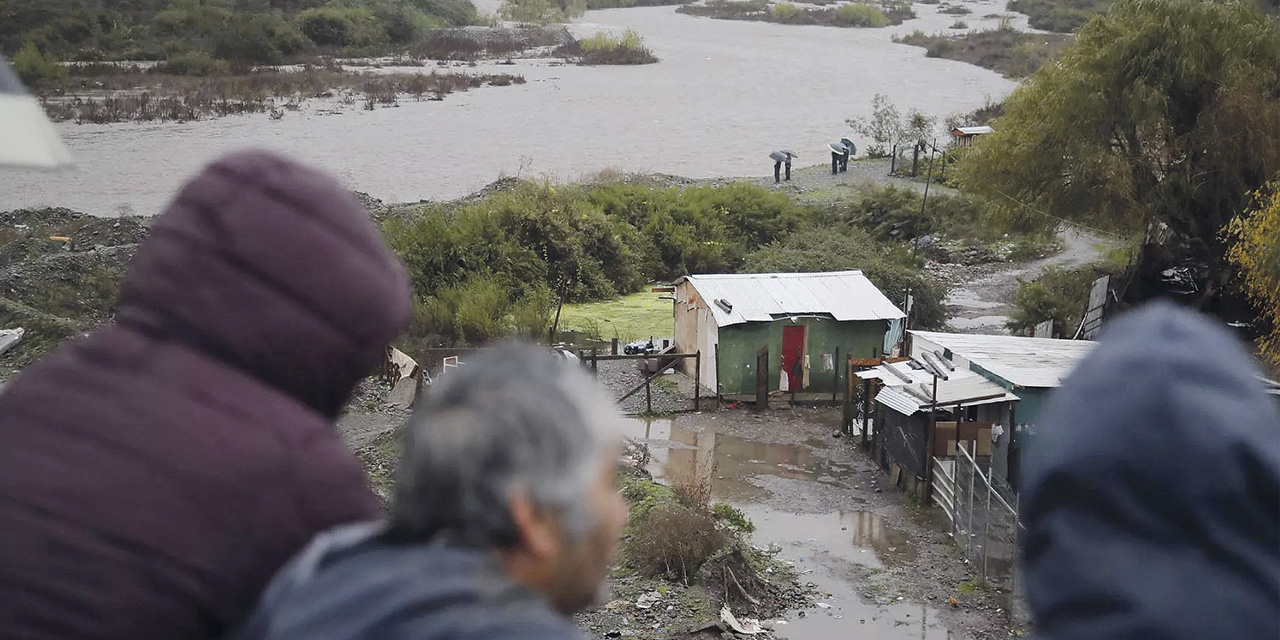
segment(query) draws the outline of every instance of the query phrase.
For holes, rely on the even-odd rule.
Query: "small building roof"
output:
[[[973,136],[991,133],[995,130],[989,126],[969,126],[967,127],[957,127],[952,130],[952,134],[957,137],[962,137]]]
[[[697,275],[682,277],[675,284],[689,282],[707,304],[719,327],[751,322],[766,322],[791,316],[828,315],[838,321],[889,320],[906,318],[903,313],[858,270],[836,272]]]
[[[876,395],[876,401],[904,415],[909,416],[919,411],[931,407],[946,408],[959,406],[966,407],[1020,400],[1018,396],[1008,392],[1004,388],[977,375],[968,375],[961,377],[937,381],[937,403],[933,402],[933,393],[932,378],[929,383],[909,384],[883,387]]]
[[[1057,387],[1082,359],[1095,348],[1097,343],[1088,341],[989,335],[943,333],[911,330],[911,335],[948,350],[955,356],[977,365],[1012,384],[1024,387]]]

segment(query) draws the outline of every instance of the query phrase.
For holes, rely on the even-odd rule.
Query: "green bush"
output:
[[[370,9],[350,7],[327,6],[319,8],[309,9],[298,14],[296,23],[300,31],[314,43],[321,46],[342,47],[368,47],[384,43],[386,39],[386,32],[375,14]]]
[[[789,2],[782,2],[771,5],[770,12],[776,21],[787,23],[799,23],[804,22],[806,16],[805,11],[794,4]]]
[[[503,0],[499,10],[499,15],[504,19],[521,23],[545,25],[547,24],[567,22],[582,15],[586,10],[586,0]]]
[[[575,54],[573,45],[561,46],[560,51],[575,59],[579,64],[592,65],[625,64],[647,64],[657,62],[657,58],[652,53],[644,44],[639,32],[629,29],[619,36],[602,31],[577,43]]]
[[[197,51],[188,51],[171,55],[155,70],[159,72],[177,75],[196,76],[207,76],[226,72],[228,68],[228,63],[203,52]]]
[[[214,34],[211,39],[213,55],[234,63],[273,65],[281,64],[286,57],[304,51],[310,43],[296,26],[274,16],[242,16],[225,29]]]
[[[1014,297],[1014,308],[1006,327],[1015,334],[1025,334],[1044,320],[1053,320],[1054,333],[1071,337],[1078,326],[1087,305],[1091,284],[1098,276],[1093,266],[1072,270],[1050,267],[1043,272],[1040,277],[1033,281],[1019,280],[1019,287]]]
[[[375,12],[384,32],[386,41],[394,45],[405,45],[418,41],[426,31],[443,26],[443,22],[438,19],[433,19],[418,9],[408,5],[379,5]]]
[[[887,26],[889,22],[881,8],[870,4],[854,3],[848,3],[835,9],[835,20],[837,24],[860,27],[872,27],[876,28]]]
[[[441,20],[446,26],[465,26],[477,24],[479,19],[476,7],[470,0],[405,0],[406,3],[426,15]]]
[[[54,84],[63,80],[68,76],[68,70],[55,57],[43,54],[34,43],[27,42],[14,56],[11,62],[14,71],[25,85],[36,88]]]
[[[954,40],[942,38],[933,41],[926,47],[926,56],[932,58],[942,58],[946,57],[961,46]]]
[[[711,512],[714,519],[722,525],[741,536],[750,536],[756,529],[754,523],[740,510],[727,503],[715,503],[712,507]]]

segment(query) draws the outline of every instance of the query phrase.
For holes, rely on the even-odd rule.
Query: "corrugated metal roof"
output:
[[[965,136],[986,134],[995,131],[991,126],[970,126],[968,127],[957,127],[953,129],[953,133],[957,132],[961,135]]]
[[[708,304],[718,327],[750,322],[767,322],[781,317],[805,315],[827,314],[840,321],[904,319],[904,314],[858,270],[840,272],[751,274],[697,275],[681,278],[677,283],[688,281]],[[720,299],[732,306],[729,312],[718,304]]]
[[[937,382],[937,406],[944,408],[959,406],[965,407],[1019,400],[1018,396],[1006,391],[1001,387],[979,376],[971,375]],[[933,396],[932,377],[928,383],[905,385],[883,388],[876,396],[876,401],[898,412],[909,416],[932,404]]]
[[[912,330],[910,334],[949,350],[956,356],[966,359],[1012,384],[1027,387],[1057,387],[1074,368],[1078,362],[1096,347],[1096,342],[1010,336],[942,333]]]
[[[899,362],[890,364],[884,364],[856,373],[858,377],[865,380],[874,379],[879,379],[884,386],[902,386],[908,384],[932,383],[932,374],[927,370],[913,368],[910,362]],[[897,372],[910,379],[910,382],[905,381],[899,376],[893,374],[889,369]]]

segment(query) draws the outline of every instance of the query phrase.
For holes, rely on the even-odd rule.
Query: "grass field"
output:
[[[651,292],[647,290],[609,301],[573,304],[566,304],[561,312],[560,329],[573,330],[603,340],[609,340],[616,337],[623,342],[651,337],[660,338],[673,336],[673,319],[672,300],[659,298],[671,295]]]

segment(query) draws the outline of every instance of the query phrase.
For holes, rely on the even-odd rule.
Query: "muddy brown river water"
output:
[[[1015,84],[993,72],[956,61],[926,58],[924,49],[891,42],[894,34],[945,31],[956,16],[938,14],[938,5],[915,5],[919,17],[899,26],[880,29],[848,29],[705,19],[677,14],[672,6],[589,12],[573,28],[580,33],[635,28],[662,62],[638,67],[555,66],[548,60],[473,69],[520,73],[529,80],[525,85],[487,88],[451,95],[441,102],[402,100],[399,107],[365,111],[350,107],[337,115],[325,115],[335,106],[315,99],[277,121],[261,113],[192,123],[58,124],[77,165],[61,172],[0,171],[0,210],[30,206],[65,206],[99,215],[156,213],[185,178],[220,153],[249,146],[265,146],[302,157],[341,176],[348,186],[394,202],[461,197],[506,174],[571,180],[604,168],[705,177],[765,175],[772,171],[767,153],[783,147],[799,152],[802,165],[825,162],[827,142],[850,134],[845,118],[869,115],[873,95],[883,93],[904,110],[915,108],[938,117],[968,111],[1007,94]],[[1005,4],[998,0],[964,1],[974,13],[964,18],[972,30],[995,27]],[[489,0],[481,10],[497,8]]]
[[[890,640],[940,640],[954,637],[934,607],[899,597],[886,604],[871,603],[859,596],[857,578],[867,570],[881,570],[915,558],[916,549],[909,534],[888,524],[880,513],[869,509],[830,509],[820,495],[834,489],[845,496],[844,504],[857,504],[858,494],[872,491],[866,484],[864,470],[854,463],[832,459],[829,443],[811,438],[794,444],[777,444],[681,426],[695,416],[684,416],[671,419],[631,420],[629,436],[649,444],[652,459],[649,469],[658,480],[697,478],[710,481],[713,500],[728,502],[744,511],[758,528],[753,536],[758,545],[780,544],[781,557],[794,565],[804,581],[814,583],[819,593],[817,606],[775,621],[777,635],[795,640],[828,640],[835,638]],[[769,480],[785,481],[789,486],[786,496],[774,495]]]

